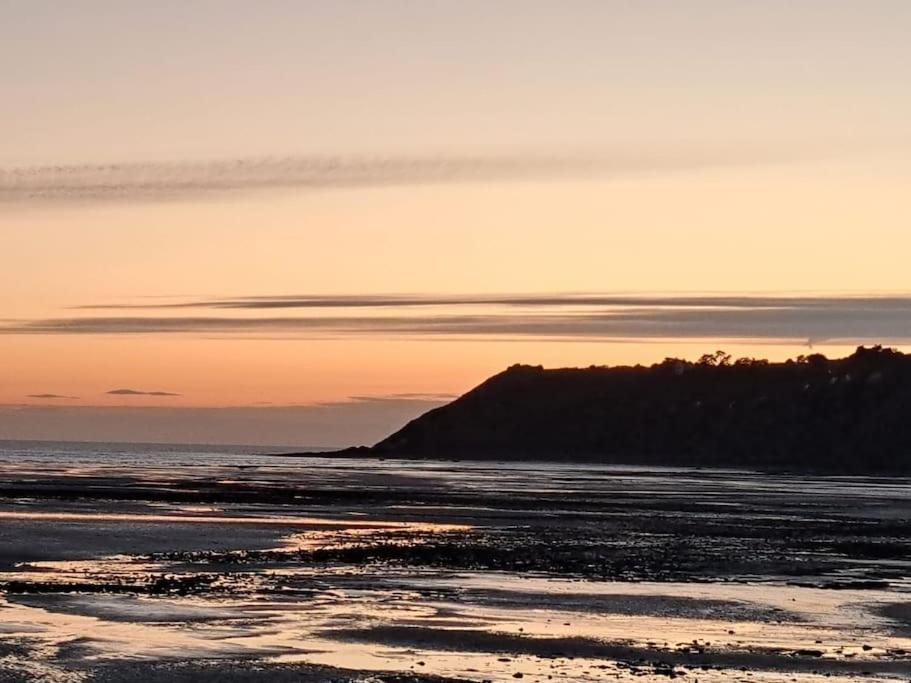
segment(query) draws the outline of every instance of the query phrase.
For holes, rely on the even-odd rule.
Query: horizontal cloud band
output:
[[[880,310],[911,311],[911,296],[841,296],[727,295],[678,295],[584,294],[560,293],[554,294],[426,295],[296,295],[232,297],[160,303],[92,304],[73,307],[78,310],[239,309],[405,308],[435,306],[457,307],[472,306],[540,307],[653,307],[657,308],[822,309],[862,308]]]
[[[221,161],[142,162],[118,164],[53,165],[0,169],[0,201],[51,202],[117,200],[166,200],[229,192],[284,188],[311,189],[505,180],[545,180],[549,178],[624,175],[644,172],[685,170],[717,166],[736,166],[793,161],[779,156],[773,157],[763,150],[710,150],[702,148],[634,152],[619,150],[588,155],[556,155],[521,153],[506,156],[372,157],[314,157],[250,158]],[[812,151],[802,155],[817,158],[819,153]]]
[[[547,339],[670,339],[693,338],[746,339],[795,342],[862,341],[911,342],[911,297],[672,297],[572,296],[554,295],[541,297],[416,297],[405,300],[364,297],[343,299],[338,307],[345,308],[357,300],[367,307],[378,305],[405,309],[393,315],[326,315],[255,317],[229,316],[94,316],[6,322],[0,325],[0,334],[176,334],[289,336],[317,338],[331,336],[461,337]],[[215,308],[328,307],[328,298],[315,297],[308,303],[300,297],[185,304]],[[441,314],[409,308],[417,302],[451,307]],[[460,312],[460,306],[491,304],[490,310]]]
[[[131,389],[116,389],[105,392],[109,395],[126,396],[141,396],[164,397],[175,397],[180,396],[180,394],[163,391],[147,391]]]

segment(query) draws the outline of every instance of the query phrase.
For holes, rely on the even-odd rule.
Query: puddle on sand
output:
[[[419,527],[425,527],[429,530],[453,530],[467,528],[463,525],[456,525],[345,519],[295,516],[249,516],[161,514],[84,512],[44,512],[0,510],[0,520],[20,521],[101,522],[207,524],[239,525],[244,524],[263,526],[329,528],[341,529],[358,528],[407,531]]]

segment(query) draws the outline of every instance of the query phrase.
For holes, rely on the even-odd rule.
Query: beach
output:
[[[5,442],[0,454],[0,680],[103,681],[127,680],[488,681],[682,680],[725,681],[906,680],[911,673],[911,603],[908,591],[911,496],[905,479],[564,464],[292,458],[238,449]]]

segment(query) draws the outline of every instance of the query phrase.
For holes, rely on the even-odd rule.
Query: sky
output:
[[[911,181],[911,4],[903,0],[695,0],[676,4],[657,0],[292,2],[0,0],[0,439],[60,439],[330,446],[369,443],[516,362],[556,367],[657,362],[667,356],[694,358],[715,349],[778,360],[814,349],[838,357],[862,342],[911,347],[911,209],[907,198]]]

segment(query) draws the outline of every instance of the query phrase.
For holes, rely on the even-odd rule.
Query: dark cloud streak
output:
[[[700,338],[795,341],[800,342],[911,341],[911,297],[849,297],[717,296],[680,297],[592,295],[588,296],[556,295],[529,297],[347,297],[269,298],[264,301],[294,308],[324,308],[338,301],[343,309],[365,301],[371,306],[408,309],[415,306],[434,304],[450,306],[452,310],[439,314],[411,310],[392,315],[326,315],[251,317],[233,316],[113,316],[64,318],[11,322],[0,326],[0,334],[148,334],[281,335],[309,338],[368,336],[545,339],[675,339]],[[490,310],[458,312],[460,305],[497,304]],[[256,303],[259,299],[230,300]],[[193,305],[208,306],[207,301]]]
[[[762,149],[709,149],[703,146],[697,149],[627,150],[602,151],[586,155],[526,153],[503,155],[416,157],[322,157],[250,158],[216,161],[143,162],[116,164],[54,165],[0,169],[0,202],[71,202],[126,200],[172,200],[235,192],[274,189],[312,190],[354,187],[373,187],[443,183],[625,176],[642,173],[683,171],[714,167],[745,166],[820,158],[818,149],[775,156]]]
[[[145,391],[130,389],[115,389],[105,392],[109,395],[126,396],[143,396],[166,397],[175,397],[180,396],[180,394],[162,391]]]
[[[440,306],[455,307],[470,306],[549,307],[585,306],[687,308],[738,308],[749,309],[772,308],[832,309],[855,306],[879,310],[911,310],[911,298],[902,296],[856,296],[834,297],[808,296],[687,295],[681,296],[604,294],[564,294],[518,295],[502,294],[498,295],[303,295],[257,296],[203,299],[192,301],[161,303],[93,304],[73,307],[73,310],[119,310],[194,309],[229,310],[357,308],[403,308]]]

